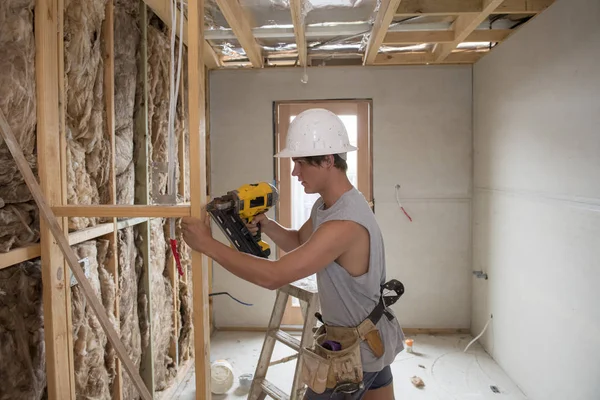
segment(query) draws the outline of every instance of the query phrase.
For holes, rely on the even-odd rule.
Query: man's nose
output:
[[[294,166],[292,172],[292,176],[298,176],[299,174],[299,168],[297,164],[294,164]]]

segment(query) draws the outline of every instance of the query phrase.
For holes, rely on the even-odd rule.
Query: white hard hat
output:
[[[345,160],[347,152],[356,150],[358,149],[350,144],[347,131],[341,119],[335,114],[326,109],[314,108],[305,111],[301,113],[291,122],[287,135],[285,148],[274,156],[279,158],[292,157],[303,157],[336,154],[338,154]]]

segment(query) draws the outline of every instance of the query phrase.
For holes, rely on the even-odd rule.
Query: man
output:
[[[252,224],[248,225],[251,232],[257,232],[259,223],[263,233],[270,237],[287,254],[277,260],[268,260],[239,252],[213,239],[209,230],[209,219],[205,214],[202,220],[183,218],[182,223],[185,240],[191,248],[208,256],[236,276],[263,287],[273,290],[316,273],[323,321],[326,326],[355,328],[365,321],[380,302],[381,288],[386,278],[385,259],[383,239],[373,213],[362,194],[353,187],[346,174],[346,153],[358,149],[350,145],[345,127],[339,117],[325,109],[310,109],[298,115],[290,124],[285,149],[275,156],[294,160],[292,175],[298,178],[307,193],[317,193],[321,195],[314,205],[310,217],[299,230],[286,229],[263,214],[255,218]],[[388,308],[385,315],[377,320],[376,326],[384,352],[378,356],[367,341],[360,340],[360,359],[357,364],[362,365],[363,387],[351,394],[334,392],[332,387],[319,395],[309,388],[305,399],[339,399],[394,400],[391,370],[389,366],[403,347],[403,335],[396,318]]]

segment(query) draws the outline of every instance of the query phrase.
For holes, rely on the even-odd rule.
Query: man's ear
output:
[[[328,155],[326,159],[327,165],[329,168],[334,166],[334,156],[332,155]]]

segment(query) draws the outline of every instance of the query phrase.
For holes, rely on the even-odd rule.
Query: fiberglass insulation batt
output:
[[[110,163],[110,142],[106,125],[104,90],[104,66],[102,56],[102,25],[105,15],[106,0],[65,0],[64,30],[66,110],[67,162],[67,192],[68,204],[80,204],[84,205],[108,203],[108,188]],[[96,218],[75,217],[69,219],[69,228],[75,230],[83,229],[98,222]]]
[[[141,34],[139,27],[139,0],[116,0],[114,11],[114,40],[115,116],[115,165],[117,184],[117,204],[133,204],[135,195],[134,133],[135,129],[134,116],[136,97],[136,88],[142,92],[143,86],[138,88],[137,83],[137,56]]]
[[[33,14],[34,0],[1,0],[0,8],[0,108],[5,116],[31,168],[37,175],[36,144],[36,104],[34,18]],[[39,241],[39,219],[37,207],[8,149],[0,137],[0,252],[6,252],[13,248],[21,247]]]
[[[139,276],[141,272],[141,262],[139,270],[136,268],[138,264],[138,251],[135,246],[134,233],[134,227],[129,227],[118,232],[119,272],[119,303],[121,335],[121,340],[133,364],[139,369],[141,358],[141,346],[140,323],[138,312],[138,286]],[[131,379],[127,373],[122,373],[123,387],[123,399],[138,399],[139,396]]]
[[[72,316],[75,378],[77,399],[94,400],[98,399],[111,400],[111,388],[114,377],[114,351],[109,351],[108,340],[101,326],[80,287],[76,285],[71,288]],[[72,246],[74,251],[80,260],[86,260],[88,280],[96,295],[102,302],[108,315],[116,330],[119,330],[113,313],[115,298],[115,292],[114,277],[105,269],[110,256],[108,240],[93,240]]]
[[[31,400],[38,400],[42,398],[46,384],[43,308],[42,301],[42,281],[40,260],[26,262],[0,270],[0,361],[0,376],[2,380],[0,387],[0,400],[26,399]]]

